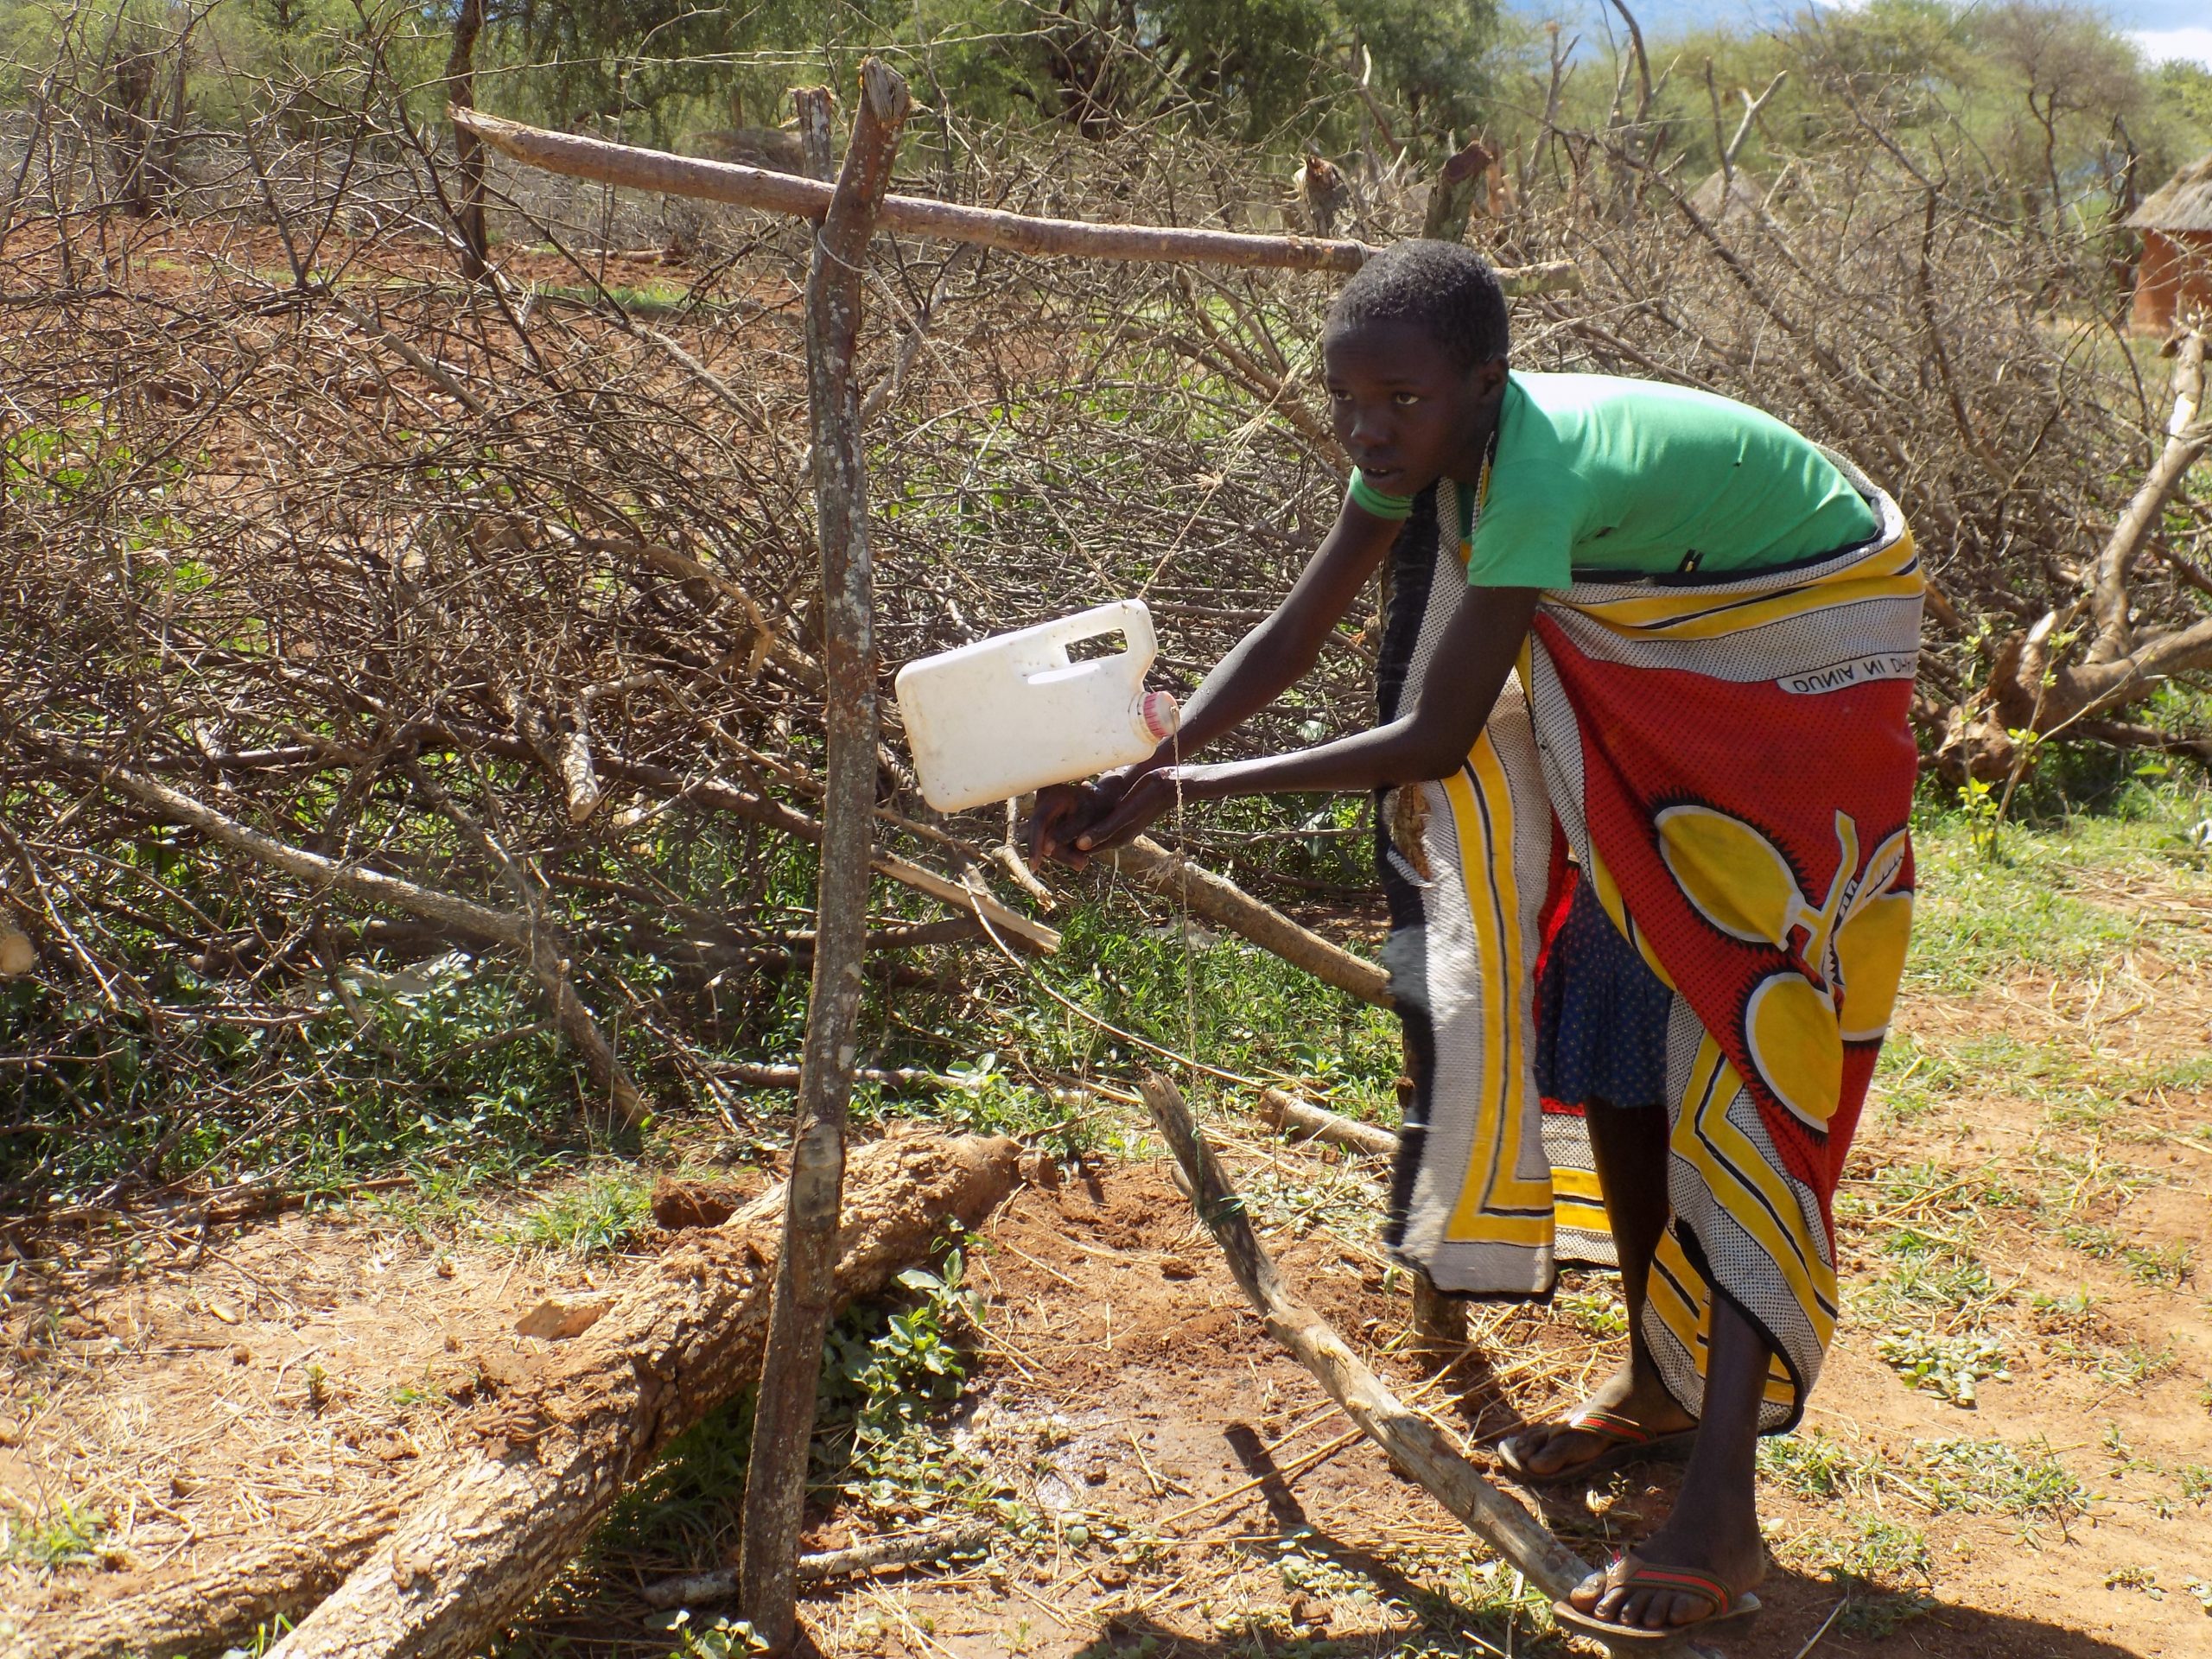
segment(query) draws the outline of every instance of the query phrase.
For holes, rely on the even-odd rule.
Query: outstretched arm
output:
[[[1080,829],[1073,842],[1079,854],[1100,850],[1132,837],[1181,798],[1204,800],[1261,793],[1355,791],[1445,777],[1466,760],[1522,649],[1541,592],[1536,588],[1465,588],[1440,639],[1414,709],[1388,725],[1299,753],[1216,765],[1179,765],[1155,768],[1135,780],[1109,812]]]
[[[1080,853],[1071,856],[1077,835],[1122,799],[1141,778],[1188,758],[1268,705],[1312,668],[1329,635],[1388,552],[1402,524],[1371,514],[1346,500],[1329,533],[1281,604],[1223,658],[1189,699],[1178,731],[1143,760],[1105,775],[1094,785],[1059,786],[1040,791],[1030,827],[1033,854],[1081,864]]]

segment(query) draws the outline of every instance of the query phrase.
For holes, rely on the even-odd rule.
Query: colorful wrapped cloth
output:
[[[1910,535],[1894,502],[1839,460],[1880,518],[1873,540],[1817,559],[1746,575],[1577,582],[1541,602],[1521,665],[1457,775],[1386,795],[1378,859],[1394,923],[1384,955],[1405,1029],[1409,1089],[1388,1240],[1444,1290],[1481,1295],[1546,1296],[1561,1264],[1614,1260],[1580,1112],[1539,1096],[1532,1059],[1534,992],[1581,866],[1611,918],[1674,995],[1667,1035],[1671,1222],[1651,1273],[1643,1328],[1671,1393],[1700,1414],[1708,1297],[1717,1289],[1756,1323],[1775,1351],[1760,1426],[1774,1433],[1795,1424],[1817,1376],[1837,1308],[1831,1197],[1857,1122],[1903,970],[1914,873],[1907,823],[1917,759],[1908,726],[1923,583]],[[1433,671],[1435,642],[1462,588],[1454,485],[1446,480],[1419,505],[1394,550],[1378,688],[1386,721]]]

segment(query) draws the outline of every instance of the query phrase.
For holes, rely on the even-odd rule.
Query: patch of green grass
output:
[[[939,1091],[931,1104],[930,1116],[944,1126],[971,1133],[1013,1136],[1028,1144],[1047,1147],[1065,1160],[1097,1147],[1112,1110],[1110,1103],[1077,1090],[1060,1089],[1019,1079],[998,1069],[998,1053],[988,1050],[971,1064],[948,1065],[946,1073],[957,1085]]]
[[[2207,798],[2197,790],[2137,790],[2128,793],[2124,810],[2057,817],[2002,836],[1996,857],[1984,857],[1967,816],[1941,808],[1916,815],[1915,835],[1919,888],[1907,983],[1946,993],[1966,993],[2017,971],[2023,963],[2061,976],[2093,971],[2156,931],[2160,950],[2196,961],[2212,954],[2212,940],[2103,896],[2104,881],[2113,874],[2141,870],[2163,881],[2202,874],[2207,861],[2190,842],[2189,827],[2206,816]]]
[[[1956,1099],[1971,1084],[1967,1074],[1942,1051],[1924,1045],[1910,1032],[1895,1032],[1885,1044],[1878,1059],[1873,1084],[1873,1097],[1899,1122],[1911,1122],[1938,1107]]]
[[[1898,1319],[1934,1311],[1957,1313],[1982,1309],[2002,1300],[2002,1294],[1984,1265],[1977,1260],[1936,1255],[1923,1249],[1906,1253],[1883,1277],[1853,1293],[1868,1311],[1878,1317]]]
[[[2194,1275],[2193,1248],[2186,1242],[2176,1241],[2161,1246],[2133,1245],[2122,1247],[2120,1255],[2133,1278],[2145,1285],[2177,1288]]]
[[[1910,1457],[1900,1459],[1858,1450],[1817,1429],[1762,1440],[1759,1452],[1760,1475],[1796,1495],[1825,1501],[1894,1493],[1909,1498],[1931,1515],[1959,1511],[2053,1522],[2063,1525],[2082,1511],[2088,1499],[2079,1482],[2039,1440],[2024,1447],[2001,1440],[1961,1439],[1916,1442]]]
[[[594,1175],[543,1200],[518,1220],[512,1236],[517,1243],[579,1257],[588,1257],[620,1249],[640,1230],[649,1212],[652,1177],[646,1171],[622,1169]]]
[[[1185,933],[1179,913],[1166,905],[1140,910],[1122,893],[1071,908],[1055,918],[1063,930],[1063,950],[1034,965],[1038,975],[1068,1000],[1107,1023],[1244,1076],[1324,1084],[1336,1109],[1375,1122],[1395,1122],[1394,1082],[1402,1061],[1395,1018],[1326,986],[1266,951],[1236,938]],[[1040,995],[1031,994],[1010,1015],[1001,1050],[1018,1049],[1033,1066],[1070,1073],[1125,1073],[1154,1058]]]
[[[1878,1516],[1848,1513],[1840,1533],[1818,1535],[1813,1541],[1800,1540],[1800,1554],[1808,1565],[1869,1585],[1894,1584],[1910,1579],[1926,1582],[1931,1575],[1930,1554],[1924,1533]]]
[[[1870,1640],[1883,1640],[1905,1624],[1932,1611],[1938,1605],[1932,1597],[1916,1592],[1892,1592],[1869,1591],[1851,1594],[1837,1618],[1836,1627],[1841,1633]]]
[[[2101,1382],[2120,1387],[2139,1388],[2175,1370],[2178,1363],[2171,1348],[2154,1351],[2132,1343],[2120,1347],[2081,1342],[2071,1335],[2062,1333],[2049,1344],[2051,1357],[2089,1372]]]
[[[2088,1499],[2078,1479],[2052,1456],[2047,1445],[2039,1440],[2025,1449],[2001,1440],[1959,1439],[1918,1445],[1916,1459],[1938,1510],[1961,1510],[2064,1524],[2084,1510]]]
[[[1993,1335],[1974,1332],[1935,1332],[1902,1326],[1876,1341],[1876,1351],[1909,1385],[1970,1409],[1977,1404],[1979,1382],[1985,1380],[2009,1380],[2010,1373],[2000,1341]]]
[[[2030,1300],[2039,1325],[2047,1329],[2089,1329],[2101,1325],[2101,1317],[2097,1312],[2098,1298],[2084,1286],[2071,1293],[2058,1294],[2037,1292]]]
[[[2212,1497],[2212,1467],[2201,1464],[2189,1464],[2182,1466],[2176,1473],[2181,1498],[2192,1503],[2201,1504]]]
[[[2062,1236],[2067,1243],[2099,1260],[2118,1260],[2137,1282],[2155,1287],[2178,1288],[2194,1276],[2194,1249],[2185,1240],[2155,1245],[2131,1243],[2109,1226],[2076,1224],[2062,1229]]]
[[[0,1515],[0,1561],[22,1562],[51,1570],[95,1560],[109,1527],[105,1515],[67,1500],[42,1518]]]
[[[1791,1563],[1827,1573],[1847,1599],[1836,1626],[1853,1635],[1878,1639],[1936,1605],[1923,1592],[1933,1577],[1929,1552],[1924,1533],[1883,1516],[1846,1510],[1836,1529],[1802,1534],[1793,1540],[1789,1553]]]
[[[642,286],[611,283],[603,287],[588,283],[540,283],[533,285],[536,292],[545,298],[568,300],[594,307],[610,300],[632,315],[661,316],[684,313],[690,308],[691,289],[679,283],[655,283]]]
[[[1820,1499],[1872,1496],[1884,1472],[1881,1459],[1841,1443],[1823,1431],[1817,1428],[1762,1440],[1758,1449],[1760,1474],[1785,1490],[1807,1497]]]
[[[1270,1233],[1280,1231],[1286,1239],[1301,1238],[1317,1231],[1330,1232],[1349,1240],[1370,1236],[1387,1202],[1382,1183],[1355,1165],[1307,1164],[1302,1160],[1253,1169],[1241,1179],[1241,1193],[1254,1215]]]
[[[1603,1339],[1626,1336],[1629,1328],[1627,1310],[1623,1300],[1603,1289],[1562,1291],[1555,1297],[1555,1306],[1586,1333]]]
[[[379,1200],[397,1215],[414,1205],[423,1223],[465,1190],[524,1179],[591,1132],[578,1122],[574,1081],[554,1039],[537,1029],[537,996],[518,969],[458,956],[385,969],[363,963],[346,976],[343,994],[322,990],[308,1022],[283,1032],[226,1020],[228,994],[149,938],[145,947],[162,968],[153,982],[171,1007],[168,1030],[152,1029],[129,1003],[118,1009],[52,998],[30,1001],[22,987],[0,987],[0,1021],[51,1057],[46,1070],[30,1074],[17,1104],[25,1122],[53,1124],[54,1135],[0,1140],[0,1183],[19,1179],[40,1148],[39,1189],[58,1203],[122,1179],[197,1179],[219,1186],[279,1173],[290,1191],[340,1194],[365,1179],[410,1173],[419,1183],[414,1193]],[[219,917],[232,898],[195,855],[163,849],[149,836],[128,855]]]

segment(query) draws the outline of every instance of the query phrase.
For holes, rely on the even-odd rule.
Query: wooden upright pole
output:
[[[785,1220],[746,1491],[740,1566],[741,1607],[757,1635],[775,1654],[788,1651],[795,1629],[795,1570],[821,1353],[832,1302],[846,1124],[861,992],[877,770],[876,663],[863,455],[853,368],[861,314],[862,265],[912,99],[898,73],[872,59],[862,65],[859,105],[843,167],[814,248],[805,299],[809,381],[823,610],[827,756],[815,960]]]
[[[486,208],[486,169],[481,141],[465,121],[454,120],[453,127],[460,196],[452,207],[461,246],[461,269],[464,278],[472,283],[482,282],[487,273],[488,235]],[[466,109],[474,105],[474,52],[483,22],[483,0],[461,0],[455,16],[447,73],[449,104]]]

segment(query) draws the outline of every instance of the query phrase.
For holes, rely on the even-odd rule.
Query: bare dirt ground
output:
[[[2152,1084],[2123,1100],[2054,1085],[2089,1058],[2170,1071],[2202,1058],[2212,996],[2201,981],[2140,952],[2093,984],[2025,973],[1993,996],[1918,999],[1899,1036],[1932,1069],[2009,1053],[1935,1109],[1909,1110],[1914,1064],[1869,1116],[1845,1193],[1847,1322],[1803,1427],[1770,1450],[1763,1498],[1774,1560],[1765,1622],[1731,1650],[1793,1656],[1821,1628],[1821,1652],[2018,1659],[2211,1655],[2212,1321],[2200,1274],[2211,1152],[2202,1086]],[[944,1454],[1019,1493],[1039,1522],[970,1567],[847,1583],[809,1604],[824,1652],[952,1656],[1260,1651],[1508,1651],[1515,1587],[1420,1491],[1395,1476],[1261,1332],[1159,1161],[1096,1160],[1009,1203],[972,1249],[988,1328]],[[456,1243],[365,1210],[209,1230],[107,1231],[10,1269],[0,1413],[0,1496],[18,1535],[0,1594],[34,1652],[89,1599],[105,1601],[407,1497],[453,1454],[443,1427],[489,1368],[534,1344],[511,1327],[548,1292],[618,1283],[624,1257],[580,1262],[486,1241]],[[1237,1135],[1226,1124],[1236,1167],[1305,1293],[1477,1456],[1515,1423],[1566,1404],[1618,1354],[1603,1279],[1576,1284],[1551,1307],[1480,1311],[1473,1347],[1442,1373],[1407,1351],[1407,1301],[1370,1243],[1376,1172]],[[643,1604],[602,1573],[548,1602],[523,1649],[669,1653]],[[1673,1471],[1661,1466],[1543,1495],[1547,1516],[1588,1555],[1633,1539],[1664,1512]],[[1993,1333],[2009,1376],[1980,1380],[1974,1409],[1910,1386],[1876,1348],[1895,1332]],[[107,1523],[89,1558],[44,1567],[21,1543],[26,1526],[96,1511]],[[823,1514],[813,1542],[832,1546],[917,1521],[896,1502]],[[1542,1652],[1540,1610],[1522,1597],[1517,1650]]]

